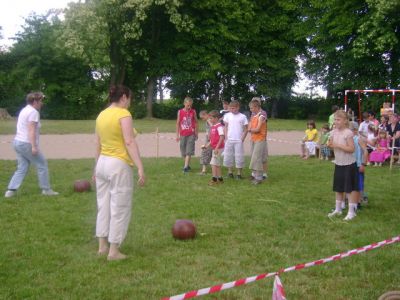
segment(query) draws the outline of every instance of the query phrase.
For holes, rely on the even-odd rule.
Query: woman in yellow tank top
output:
[[[132,199],[133,191],[133,166],[136,165],[138,172],[138,184],[142,186],[145,181],[144,172],[137,143],[134,137],[133,130],[132,117],[128,109],[130,105],[132,93],[130,89],[124,86],[120,85],[111,87],[109,94],[110,102],[109,107],[102,111],[98,116],[96,120],[96,163],[94,177],[96,181],[97,206],[96,237],[98,237],[99,245],[98,253],[101,255],[108,255],[108,260],[119,260],[127,257],[120,252],[119,248],[126,236],[131,216]]]

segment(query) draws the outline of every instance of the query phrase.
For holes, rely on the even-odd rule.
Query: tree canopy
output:
[[[328,92],[328,98],[334,98],[345,89],[398,87],[400,78],[399,15],[400,2],[396,0],[240,0],[236,1],[214,0],[88,0],[71,4],[63,12],[51,10],[44,16],[33,15],[27,18],[23,31],[17,35],[15,44],[9,48],[0,50],[0,105],[15,113],[22,104],[24,95],[31,90],[42,90],[48,97],[48,104],[44,114],[51,118],[90,118],[105,105],[106,91],[109,85],[123,83],[133,89],[136,101],[144,103],[147,116],[153,116],[153,104],[158,92],[168,87],[172,97],[180,99],[187,95],[199,100],[206,100],[216,105],[222,100],[237,99],[246,103],[255,95],[270,99],[272,112],[276,114],[278,106],[287,106],[299,69],[299,59],[303,62],[303,72],[317,84],[322,85]]]

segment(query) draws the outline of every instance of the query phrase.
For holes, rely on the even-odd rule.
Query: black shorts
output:
[[[335,166],[333,185],[333,191],[341,193],[350,193],[353,191],[359,191],[358,174],[358,170],[355,162],[354,164],[342,166],[336,165]]]

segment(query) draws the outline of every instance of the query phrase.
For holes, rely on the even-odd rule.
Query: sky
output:
[[[0,41],[0,46],[11,46],[13,42],[10,38],[14,37],[17,32],[22,31],[22,26],[24,23],[24,19],[34,12],[39,15],[44,14],[50,9],[55,8],[66,8],[68,3],[73,2],[77,2],[80,0],[40,0],[36,1],[30,0],[0,0],[0,26],[2,27],[1,34],[3,38]],[[314,83],[304,78],[303,74],[300,74],[301,80],[298,81],[293,89],[294,92],[309,94],[312,92],[308,87]],[[326,92],[322,89],[318,87],[314,87],[313,93],[318,95],[325,96]]]
[[[35,12],[37,14],[45,14],[49,9],[54,8],[65,8],[69,2],[76,2],[78,1],[66,0],[39,0],[35,1],[31,0],[0,0],[0,26],[2,27],[1,34],[4,38],[0,41],[0,45],[5,45],[10,46],[13,42],[9,38],[13,37],[17,32],[22,31],[21,25],[25,24],[24,23],[24,18],[28,17],[31,13]]]

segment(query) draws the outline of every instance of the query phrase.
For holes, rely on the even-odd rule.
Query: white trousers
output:
[[[116,158],[100,155],[96,167],[96,182],[97,204],[98,212],[97,210],[96,233],[96,237],[108,237],[108,242],[120,245],[126,237],[131,215],[133,188],[133,168],[122,160]]]
[[[235,141],[227,140],[225,144],[224,150],[224,154],[223,165],[226,167],[232,167],[235,165],[236,168],[243,168],[244,166],[244,146],[242,141]]]

